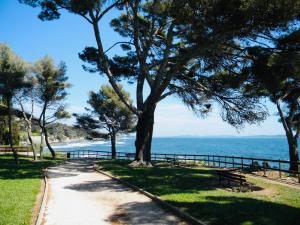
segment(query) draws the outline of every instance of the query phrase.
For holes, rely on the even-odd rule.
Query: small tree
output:
[[[48,134],[47,129],[47,125],[52,123],[60,119],[71,117],[65,110],[65,106],[63,103],[67,95],[66,89],[70,87],[70,84],[67,82],[68,78],[66,75],[66,65],[62,62],[57,66],[55,66],[53,60],[49,57],[44,57],[35,63],[34,70],[35,75],[37,82],[37,87],[36,85],[37,93],[37,100],[41,106],[41,113],[39,117],[39,125],[41,129],[41,134],[42,138],[41,145],[41,152],[43,147],[43,136],[44,134],[46,144],[48,148],[51,153],[53,159],[55,159],[55,152],[51,146],[49,142]],[[41,155],[42,158],[42,152]]]
[[[297,138],[298,139],[300,131],[300,55],[299,51],[300,41],[300,29],[290,33],[290,34],[273,38],[274,42],[269,47],[265,46],[264,48],[249,48],[249,54],[253,59],[252,65],[243,71],[243,72],[247,74],[249,80],[249,84],[245,91],[252,95],[264,97],[267,97],[276,105],[282,125],[285,131],[289,146],[290,166],[290,170],[297,171],[299,158]]]
[[[32,123],[34,111],[36,95],[36,79],[31,75],[33,74],[28,74],[25,78],[26,80],[30,85],[21,89],[16,95],[15,97],[22,112],[23,119],[24,119],[26,124],[27,138],[29,142],[31,149],[33,153],[34,160],[37,160],[37,155],[32,138]],[[29,106],[29,113],[26,112],[25,105]]]
[[[98,93],[90,92],[89,97],[88,103],[93,109],[87,109],[88,114],[79,115],[75,114],[77,121],[77,125],[82,128],[94,134],[99,130],[106,130],[108,135],[111,140],[111,144],[112,158],[115,159],[116,157],[116,136],[121,133],[126,134],[134,131],[135,119],[134,115],[125,105],[111,87],[107,85],[103,85]],[[130,96],[120,85],[119,87],[128,102],[131,102]]]
[[[9,47],[3,44],[0,44],[0,94],[7,108],[8,124],[9,140],[9,144],[13,153],[16,164],[19,164],[18,156],[16,151],[13,145],[13,137],[12,116],[13,98],[18,90],[19,90],[27,85],[24,79],[27,69],[26,63],[19,57],[15,55]]]

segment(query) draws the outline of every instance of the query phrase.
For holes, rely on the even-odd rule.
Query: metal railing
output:
[[[300,184],[300,161],[296,162],[298,166],[298,171],[293,171],[289,170],[290,161],[286,160],[278,160],[261,158],[243,157],[232,156],[216,155],[208,155],[186,154],[179,154],[157,153],[152,153],[151,155],[152,161],[165,161],[170,158],[176,161],[187,163],[202,163],[208,166],[228,168],[236,168],[244,170],[253,168],[254,167],[259,170],[263,172],[265,177],[267,171],[279,171],[279,178],[283,177],[282,176],[282,172],[292,174],[298,177],[298,181]],[[87,158],[100,159],[111,159],[111,151],[79,150],[72,151],[67,151],[61,152],[66,154],[68,158],[77,159]],[[123,152],[116,152],[116,159],[127,159],[133,160],[135,157],[135,153]]]

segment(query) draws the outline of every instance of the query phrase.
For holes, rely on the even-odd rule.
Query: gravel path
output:
[[[108,177],[93,171],[92,165],[92,161],[79,160],[81,161],[72,161],[56,167],[49,168],[49,190],[47,204],[43,224],[50,225],[104,225],[108,224],[117,225],[121,224],[140,225],[163,225],[174,224],[186,225],[186,223],[182,222],[175,216],[165,211],[155,204],[151,199],[120,184]]]

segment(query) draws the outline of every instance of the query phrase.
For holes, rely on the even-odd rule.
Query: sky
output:
[[[4,43],[11,47],[13,51],[27,61],[33,62],[47,55],[53,58],[57,64],[63,60],[68,67],[67,74],[72,85],[67,99],[68,111],[72,113],[82,113],[87,105],[86,103],[89,91],[95,91],[99,90],[100,86],[108,83],[106,78],[97,74],[90,74],[82,69],[83,62],[79,59],[78,54],[87,46],[95,46],[92,26],[81,17],[67,13],[63,13],[61,19],[53,21],[44,22],[36,18],[39,12],[39,8],[32,8],[26,5],[21,4],[16,0],[0,0],[0,43]],[[175,97],[169,97],[158,104],[155,116],[155,121],[154,136],[178,136],[182,135],[201,136],[217,136],[221,135],[240,136],[265,135],[281,135],[285,133],[282,126],[278,121],[275,106],[269,102],[266,102],[270,115],[263,123],[249,126],[248,124],[244,129],[238,130],[223,121],[220,117],[218,107],[214,108],[213,112],[205,119],[198,117]],[[104,46],[107,49],[120,39],[109,26],[109,22],[114,17],[115,11],[105,17],[100,24]],[[125,85],[126,90],[130,92],[132,98],[135,98],[135,85]],[[115,48],[109,52],[110,56],[118,53],[119,49]],[[74,123],[74,118],[67,121],[62,121],[70,124]]]

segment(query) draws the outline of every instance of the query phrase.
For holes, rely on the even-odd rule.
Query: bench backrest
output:
[[[29,150],[29,148],[25,146],[15,146],[14,149],[18,152],[28,152]],[[7,146],[0,146],[0,152],[9,152],[11,151],[11,147]]]
[[[231,173],[230,172],[217,170],[217,174],[218,174],[224,177],[234,180],[243,181],[241,182],[246,182],[245,176],[243,175]]]

